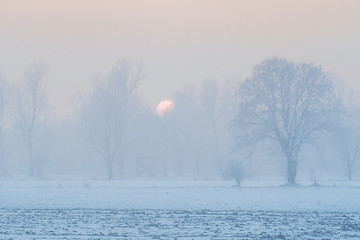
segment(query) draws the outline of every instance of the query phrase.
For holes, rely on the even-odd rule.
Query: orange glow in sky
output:
[[[160,117],[164,117],[165,115],[169,113],[173,110],[175,106],[173,102],[168,100],[167,100],[160,102],[157,107],[157,113]]]
[[[94,72],[106,74],[118,59],[127,58],[131,60],[142,59],[146,73],[146,77],[141,84],[140,91],[148,105],[155,109],[157,104],[162,99],[172,98],[175,92],[185,84],[197,84],[207,78],[216,78],[220,80],[236,77],[243,79],[249,75],[252,67],[264,59],[272,56],[285,57],[289,60],[321,64],[325,70],[333,72],[355,89],[360,91],[360,46],[360,1],[352,0],[337,1],[321,0],[273,0],[229,0],[225,1],[211,0],[103,0],[2,0],[0,4],[0,72],[5,73],[8,79],[14,82],[21,78],[25,68],[34,60],[40,60],[48,66],[48,83],[49,101],[55,112],[61,119],[74,113],[72,98],[78,93],[90,91],[91,81]]]

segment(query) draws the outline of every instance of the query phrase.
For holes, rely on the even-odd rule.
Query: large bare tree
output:
[[[254,67],[251,77],[245,80],[241,85],[239,90],[240,100],[238,114],[233,124],[233,132],[235,139],[239,145],[246,144],[255,144],[266,139],[270,139],[279,144],[287,160],[287,181],[290,186],[296,184],[296,180],[298,160],[298,155],[301,150],[303,145],[311,139],[315,139],[319,133],[330,130],[332,124],[339,114],[339,109],[341,105],[336,93],[332,82],[322,70],[322,69],[311,64],[296,64],[280,58],[273,58],[264,61]]]
[[[109,179],[113,179],[113,167],[116,160],[120,166],[121,171],[123,171],[124,160],[122,153],[124,146],[124,137],[127,124],[132,113],[136,106],[138,100],[136,91],[139,83],[143,76],[142,68],[140,63],[131,64],[127,59],[122,59],[116,63],[109,74],[105,77],[96,76],[93,83],[94,90],[84,104],[83,116],[85,121],[86,129],[86,135],[95,151],[97,152],[104,162],[106,167],[106,172]]]
[[[46,135],[46,122],[48,119],[48,115],[46,89],[44,85],[44,77],[46,74],[46,68],[43,63],[35,62],[24,72],[24,78],[18,87],[17,104],[17,109],[15,116],[19,129],[24,141],[27,150],[28,158],[29,176],[31,177],[36,176],[41,177],[43,169],[43,163],[41,158],[34,151],[35,144]]]

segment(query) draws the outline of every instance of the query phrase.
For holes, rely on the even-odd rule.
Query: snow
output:
[[[360,188],[357,182],[350,184],[352,186],[332,186],[345,184],[331,183],[326,186],[315,187],[307,186],[292,187],[276,186],[276,182],[252,181],[246,182],[242,188],[232,187],[232,181],[210,180],[123,179],[110,181],[104,180],[76,179],[70,180],[17,180],[8,179],[0,181],[0,239],[360,239]]]
[[[0,207],[5,208],[19,208],[40,209],[55,208],[74,208],[129,209],[200,210],[202,209],[217,210],[282,211],[290,211],[294,210],[303,211],[360,211],[360,188],[343,186],[337,187],[312,187],[308,186],[302,187],[244,187],[240,188],[232,187],[233,182],[216,180],[199,181],[185,180],[146,180],[71,180],[25,181],[0,181]]]

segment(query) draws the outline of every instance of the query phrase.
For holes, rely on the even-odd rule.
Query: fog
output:
[[[260,179],[286,181],[289,176],[289,157],[281,139],[276,139],[281,134],[289,134],[289,144],[300,141],[296,154],[295,182],[312,182],[334,180],[358,180],[360,167],[359,156],[359,113],[358,98],[341,79],[330,73],[323,72],[321,68],[310,64],[289,62],[285,59],[272,58],[261,62],[253,68],[253,74],[245,79],[233,78],[222,81],[214,78],[205,79],[199,84],[186,84],[170,98],[174,105],[157,112],[147,105],[138,88],[146,78],[143,61],[133,61],[123,58],[114,63],[109,72],[93,75],[88,93],[73,96],[77,109],[71,117],[61,121],[54,119],[48,101],[46,82],[49,70],[44,63],[35,61],[25,69],[22,79],[14,86],[3,74],[1,94],[1,169],[2,177],[46,179],[79,177],[84,178],[111,179],[138,178],[222,179],[235,180],[239,185],[244,181]],[[281,117],[274,122],[274,127],[280,131],[273,135],[265,128],[272,124],[271,111],[265,115],[257,115],[256,119],[250,119],[255,114],[263,114],[251,110],[265,107],[260,99],[271,97],[273,93],[268,90],[281,86],[276,94],[283,99],[276,105]],[[269,70],[273,80],[266,82],[266,72],[258,79],[256,73],[265,64],[272,64],[277,68],[282,67],[292,75],[292,66],[303,66],[296,71],[305,72],[304,78],[283,77],[278,70]],[[302,115],[290,115],[291,121],[287,124],[283,114],[301,109]],[[313,116],[305,118],[306,125],[296,125],[288,129],[288,125],[301,120],[304,115]],[[302,129],[306,130],[291,133],[291,129]],[[311,70],[302,70],[306,66]],[[271,84],[263,89],[264,84]],[[278,118],[275,111],[273,118]],[[303,101],[306,105],[302,111]],[[323,129],[318,132],[312,129]],[[281,105],[285,101],[290,104]],[[260,97],[262,90],[265,95]]]
[[[234,239],[360,239],[360,193],[360,0],[333,1],[323,0],[226,0],[102,0],[0,0],[0,239]]]
[[[157,104],[164,99],[173,99],[176,92],[186,84],[200,85],[204,79],[215,78],[222,82],[230,78],[244,79],[250,75],[252,67],[263,60],[274,56],[283,57],[296,62],[313,62],[317,65],[322,65],[325,71],[331,71],[354,89],[360,90],[358,82],[359,71],[358,64],[360,34],[359,25],[359,2],[350,0],[344,2],[320,0],[315,3],[311,1],[283,1],[269,2],[260,0],[252,1],[242,1],[230,0],[225,3],[217,1],[174,1],[170,2],[162,0],[150,1],[105,0],[101,2],[80,0],[74,1],[18,1],[2,0],[0,11],[0,30],[2,38],[0,46],[0,71],[4,73],[9,81],[15,82],[21,79],[24,71],[35,59],[41,61],[48,67],[47,86],[49,104],[54,118],[65,119],[75,112],[73,97],[79,93],[88,93],[91,89],[91,80],[94,73],[108,73],[116,61],[124,57],[131,60],[142,59],[146,76],[139,87],[144,103],[152,109],[156,109]]]

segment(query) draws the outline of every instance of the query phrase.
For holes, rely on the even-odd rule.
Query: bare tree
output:
[[[200,169],[200,158],[198,157],[200,145],[199,137],[201,139],[201,127],[199,124],[199,115],[200,111],[196,97],[196,88],[192,85],[185,85],[182,90],[176,92],[174,100],[176,105],[174,112],[169,117],[168,126],[170,131],[166,141],[171,144],[170,148],[175,158],[177,170],[179,176],[184,174],[184,169],[186,165],[185,161],[194,161],[195,175],[198,176]]]
[[[229,125],[235,114],[234,107],[233,109],[236,94],[234,89],[237,85],[235,79],[229,80],[220,85],[218,80],[212,79],[207,79],[203,81],[200,92],[200,101],[204,114],[205,119],[204,119],[203,123],[209,123],[205,125],[209,130],[210,135],[208,137],[209,140],[213,140],[213,145],[210,149],[214,149],[213,158],[213,162],[220,173],[223,175],[228,163],[224,161],[227,157],[233,140],[229,131]]]
[[[213,135],[213,138],[215,143],[215,147],[216,151],[218,151],[219,145],[218,141],[217,126],[216,122],[217,114],[217,107],[219,95],[219,84],[217,80],[213,79],[208,79],[203,81],[202,85],[201,98],[201,102],[206,114],[207,114],[210,121]]]
[[[237,92],[240,83],[236,78],[225,80],[220,89],[218,100],[216,115],[216,129],[218,141],[218,156],[217,167],[219,172],[223,175],[228,165],[227,159],[229,158],[229,154],[233,155],[232,147],[234,146],[234,140],[231,134],[229,127],[232,121],[235,117],[237,112],[237,108],[236,104],[237,100]],[[230,158],[237,158],[235,155]]]
[[[0,73],[0,175],[5,177],[6,173],[5,165],[6,157],[6,146],[5,131],[6,126],[7,128],[8,112],[9,105],[8,100],[9,94],[8,92],[9,88],[4,75]]]
[[[116,63],[109,74],[105,78],[97,76],[94,80],[94,90],[84,105],[83,115],[86,127],[86,134],[91,144],[94,149],[104,161],[106,168],[106,172],[109,179],[113,179],[113,168],[115,161],[118,161],[122,172],[124,168],[122,152],[124,147],[124,138],[125,132],[131,113],[136,106],[138,100],[136,91],[139,83],[143,76],[142,67],[140,63],[132,64],[128,61],[123,59]]]
[[[43,81],[46,71],[45,65],[39,62],[35,62],[25,71],[23,80],[18,88],[17,103],[17,110],[15,116],[21,134],[25,143],[28,155],[29,173],[30,177],[36,176],[41,177],[43,169],[43,162],[42,158],[38,157],[38,154],[34,153],[34,145],[42,138],[46,135],[46,124],[48,115],[46,90]]]
[[[353,174],[353,168],[356,163],[360,161],[360,140],[359,119],[358,113],[359,109],[357,109],[351,113],[348,111],[346,115],[342,118],[342,120],[333,131],[334,137],[334,144],[335,148],[339,151],[344,161],[346,168],[346,172],[348,180],[352,180]]]
[[[266,139],[270,139],[279,144],[287,160],[287,181],[290,186],[296,184],[296,180],[298,159],[298,155],[303,145],[311,139],[316,139],[318,133],[330,130],[333,122],[338,116],[340,106],[340,101],[335,92],[332,81],[323,72],[320,67],[316,67],[311,64],[295,64],[284,59],[275,58],[264,61],[260,64],[254,67],[251,77],[245,80],[240,86],[239,93],[241,97],[238,114],[233,124],[232,128],[235,139],[239,146],[243,144],[255,144]]]
[[[340,151],[342,155],[345,162],[348,180],[352,180],[353,173],[352,169],[356,162],[360,161],[360,134],[358,130],[359,129],[354,129],[346,127],[341,129],[341,130],[342,131],[337,134],[337,140],[338,144],[337,147],[340,147]]]
[[[232,159],[228,163],[225,173],[223,174],[225,179],[233,179],[235,180],[238,187],[241,187],[241,183],[247,176],[246,170],[244,165],[241,161]]]

